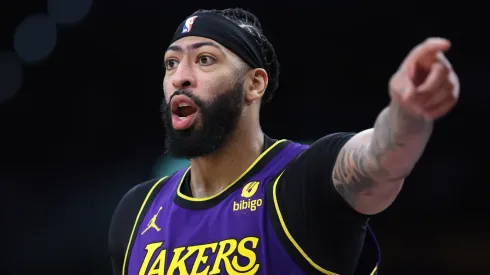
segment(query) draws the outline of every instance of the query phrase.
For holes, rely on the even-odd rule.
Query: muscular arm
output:
[[[365,242],[366,231],[369,217],[358,213],[349,206],[336,189],[332,180],[332,172],[339,153],[346,143],[354,137],[355,133],[338,132],[324,136],[315,142],[290,163],[278,181],[276,191],[276,198],[272,197],[274,184],[270,184],[268,192],[268,200],[271,220],[276,232],[289,254],[304,270],[308,274],[319,274],[317,267],[312,266],[311,261],[324,269],[339,274],[370,274],[375,264],[378,251],[376,247]],[[278,208],[290,235],[286,234],[276,214]],[[304,253],[300,253],[290,240],[289,235],[293,238]],[[367,271],[363,273],[353,273],[356,268]],[[365,256],[359,261],[361,253]],[[358,261],[365,263],[360,267]],[[305,255],[312,261],[305,260]],[[277,198],[277,209],[274,202]]]
[[[409,174],[422,154],[432,131],[432,122],[427,121],[422,118],[411,115],[399,108],[397,104],[393,103],[383,110],[378,117],[373,128],[359,133],[347,142],[341,150],[336,161],[332,174],[333,182],[337,190],[349,204],[357,211],[363,214],[375,214],[384,210],[394,201],[400,190],[404,180]]]

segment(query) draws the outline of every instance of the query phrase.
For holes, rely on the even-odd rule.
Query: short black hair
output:
[[[266,68],[264,68],[268,74],[268,85],[265,91],[262,99],[262,103],[269,101],[273,96],[279,85],[279,72],[280,66],[274,49],[271,43],[265,36],[259,19],[252,13],[240,8],[227,8],[229,9],[217,10],[216,9],[210,10],[199,10],[193,13],[193,15],[200,13],[214,13],[219,14],[232,21],[252,35],[260,47],[266,64]]]

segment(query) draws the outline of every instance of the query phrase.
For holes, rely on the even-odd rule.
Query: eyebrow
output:
[[[224,52],[221,48],[221,47],[216,44],[212,42],[198,42],[200,43],[195,43],[190,45],[187,47],[186,48],[187,51],[195,50],[205,46],[211,46],[217,49],[224,54]],[[173,51],[180,52],[184,52],[184,49],[181,47],[176,45],[172,45],[167,48],[167,51]]]

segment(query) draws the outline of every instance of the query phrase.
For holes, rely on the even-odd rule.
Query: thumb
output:
[[[395,102],[410,113],[414,115],[418,115],[422,114],[422,110],[417,102],[418,100],[417,95],[416,88],[413,82],[409,80],[409,79],[406,75],[405,77],[398,87],[394,85],[391,91],[391,98],[393,102]]]
[[[416,93],[416,89],[414,84],[406,73],[399,72],[396,76],[391,79],[390,88],[392,99],[402,104],[410,100]]]
[[[402,99],[404,102],[409,101],[416,95],[416,88],[413,82],[409,79],[407,79],[405,85],[403,89],[404,90],[403,92]]]
[[[407,79],[407,80],[403,89],[403,92],[401,98],[401,104],[403,105],[406,110],[415,115],[421,115],[423,114],[423,110],[420,104],[420,99],[421,99],[418,94],[417,91],[415,84],[411,81]]]

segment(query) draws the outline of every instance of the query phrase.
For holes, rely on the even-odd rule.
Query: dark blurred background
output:
[[[429,36],[441,36],[451,39],[453,46],[448,55],[461,79],[461,102],[449,115],[437,122],[433,136],[422,158],[395,203],[371,222],[382,248],[381,274],[490,274],[488,263],[490,242],[486,186],[490,183],[485,169],[489,169],[487,136],[484,132],[490,124],[488,74],[490,40],[487,29],[490,24],[484,7],[468,1],[447,2],[421,1],[282,1],[125,1],[57,0],[29,1],[1,0],[0,8],[0,144],[1,274],[110,274],[107,236],[111,215],[122,196],[135,184],[167,173],[185,163],[164,158],[164,133],[158,108],[162,99],[163,53],[178,24],[197,8],[244,7],[257,14],[268,37],[275,47],[282,66],[279,89],[275,99],[263,107],[262,122],[264,130],[272,137],[308,142],[337,131],[359,131],[372,126],[378,113],[388,104],[387,86],[389,79],[410,49]]]

